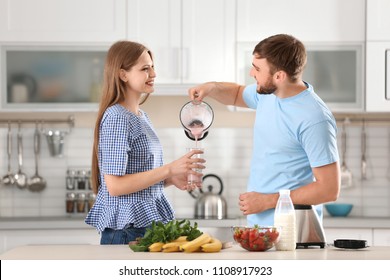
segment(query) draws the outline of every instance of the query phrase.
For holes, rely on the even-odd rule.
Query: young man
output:
[[[255,46],[250,74],[257,82],[247,86],[224,82],[209,82],[189,89],[189,95],[191,99],[201,100],[207,96],[227,105],[232,105],[251,108],[256,110],[256,118],[254,126],[253,151],[250,175],[246,193],[240,194],[239,199],[240,210],[247,216],[248,224],[273,225],[274,210],[279,196],[278,192],[282,189],[290,189],[292,199],[294,204],[318,205],[317,210],[322,218],[322,203],[336,200],[339,194],[340,186],[339,161],[336,138],[337,129],[335,120],[331,112],[314,91],[313,86],[301,79],[307,58],[304,45],[298,40],[290,35],[278,34],[265,39]]]

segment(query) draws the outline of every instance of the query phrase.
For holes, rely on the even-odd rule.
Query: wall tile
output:
[[[65,177],[67,168],[86,169],[90,167],[93,134],[93,129],[75,128],[67,135],[64,150],[64,158],[54,158],[50,156],[45,137],[41,138],[41,154],[39,160],[39,174],[47,180],[47,188],[40,193],[33,193],[13,187],[0,186],[0,217],[66,216],[65,209]],[[361,143],[360,138],[362,129],[358,126],[347,126],[348,145],[347,154],[347,163],[354,176],[354,184],[353,188],[341,190],[339,201],[353,203],[354,208],[350,216],[381,217],[390,217],[390,128],[386,126],[367,126],[367,145],[368,179],[361,182],[360,175]],[[252,148],[252,128],[212,128],[206,138],[197,144],[205,150],[204,157],[207,161],[204,174],[214,173],[222,178],[224,189],[222,194],[228,203],[228,216],[241,216],[238,205],[238,194],[245,192],[249,172]],[[181,128],[158,128],[157,132],[164,148],[164,159],[166,163],[174,160],[184,155],[187,147],[195,147],[195,142],[188,139]],[[192,217],[194,213],[195,200],[186,192],[170,186],[166,191],[168,197],[176,211],[177,217]],[[35,170],[33,147],[33,128],[23,128],[23,170],[29,177],[33,175]],[[0,171],[2,177],[7,171],[6,134],[6,127],[0,127]],[[16,125],[13,130],[12,155],[11,165],[12,171],[16,172],[18,168],[16,138]],[[338,136],[339,149],[341,144],[341,125]],[[84,214],[75,214],[82,218]]]

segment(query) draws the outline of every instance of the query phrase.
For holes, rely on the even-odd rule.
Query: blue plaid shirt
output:
[[[108,108],[104,114],[100,126],[98,153],[98,157],[100,172],[100,178],[101,184],[97,195],[96,202],[86,217],[85,222],[94,227],[100,232],[106,228],[117,229],[122,229],[131,224],[137,227],[145,227],[150,225],[154,221],[160,221],[167,222],[174,219],[174,212],[172,207],[164,194],[164,181],[159,182],[143,190],[128,195],[112,196],[108,193],[107,187],[104,178],[104,174],[120,176],[147,171],[159,167],[163,164],[163,158],[162,147],[148,117],[145,112],[141,111],[141,116],[137,116],[124,108],[123,106],[117,104]]]

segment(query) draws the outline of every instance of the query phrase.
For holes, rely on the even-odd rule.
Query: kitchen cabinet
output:
[[[390,19],[387,12],[390,10],[390,2],[386,0],[367,0],[367,7],[366,11],[367,17],[367,32],[366,55],[366,111],[371,112],[390,112],[390,31]]]
[[[238,41],[258,41],[271,35],[282,33],[290,34],[298,38],[304,42],[364,42],[365,38],[365,0],[346,0],[342,1],[336,0],[296,0],[292,1],[288,0],[273,1],[261,0],[239,0],[237,3],[237,37]]]
[[[368,41],[366,44],[366,112],[390,112],[390,42],[376,42]]]
[[[16,230],[2,230],[0,233],[0,254],[13,248],[26,245],[67,245],[78,244],[80,245],[85,244],[96,245],[100,244],[100,237],[95,229],[91,228],[92,229],[41,229],[43,230],[36,229],[26,230],[28,229]]]
[[[390,7],[390,1],[386,0],[367,0],[366,16],[367,18],[367,41],[390,41],[390,19],[389,15]]]
[[[157,74],[156,82],[157,86],[173,84],[178,85],[199,83],[211,80],[221,80],[233,81],[235,77],[234,63],[235,43],[235,0],[163,0],[159,1],[147,0],[128,0],[128,39],[138,41],[149,47],[154,54],[155,66]],[[156,90],[156,95],[162,91]],[[187,94],[184,90],[181,94]]]
[[[5,93],[0,96],[0,108],[4,111],[65,111],[69,110],[90,111],[97,110],[97,103],[100,99],[103,76],[104,63],[108,47],[100,46],[63,46],[43,44],[29,44],[17,43],[9,44],[3,43],[0,47],[0,61],[2,66],[0,70],[0,90]]]
[[[384,246],[390,246],[390,229],[379,229],[379,228],[373,230],[373,235],[374,241],[373,246],[379,246],[377,245]]]
[[[325,228],[324,231],[325,231],[326,241],[329,244],[333,244],[334,239],[355,239],[366,240],[368,246],[372,246],[374,244],[373,237],[373,231],[372,229],[364,228]]]
[[[0,0],[0,41],[7,42],[107,42],[126,38],[126,0],[85,0],[81,1],[75,0],[14,0],[10,1],[6,0]]]

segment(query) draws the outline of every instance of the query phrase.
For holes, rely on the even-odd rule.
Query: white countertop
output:
[[[23,246],[12,249],[0,256],[0,260],[133,260],[148,260],[152,259],[157,260],[161,259],[165,260],[180,259],[184,260],[191,259],[233,260],[262,260],[342,260],[390,260],[390,247],[372,247],[356,250],[347,250],[331,247],[327,247],[323,249],[316,248],[302,249],[298,249],[294,251],[277,251],[273,248],[268,251],[262,252],[249,252],[236,245],[231,248],[225,249],[217,253],[184,253],[180,252],[174,253],[162,253],[134,252],[126,245],[32,245],[28,246]]]
[[[0,230],[34,229],[92,229],[89,225],[85,224],[83,217],[43,217],[39,218],[33,217],[29,218],[26,217],[22,218],[0,218]],[[366,217],[325,217],[323,221],[324,228],[381,228],[390,229],[390,218]],[[191,223],[197,222],[199,227],[230,227],[238,224],[245,225],[246,221],[245,217],[234,218],[218,220],[216,219],[190,219]]]

